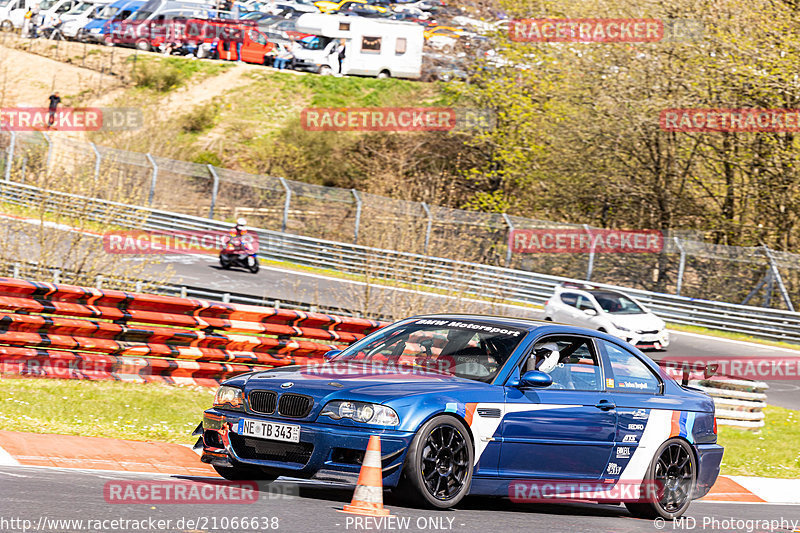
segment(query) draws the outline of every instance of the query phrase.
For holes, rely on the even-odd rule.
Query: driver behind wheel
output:
[[[547,373],[552,372],[558,365],[560,357],[559,346],[554,342],[543,342],[535,345],[532,353],[527,365],[527,371],[536,370]]]

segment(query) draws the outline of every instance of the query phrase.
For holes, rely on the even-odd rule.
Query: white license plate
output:
[[[237,433],[241,435],[298,443],[300,439],[300,426],[263,421],[246,419],[240,419],[238,423]]]

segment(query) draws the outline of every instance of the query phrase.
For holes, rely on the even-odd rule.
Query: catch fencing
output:
[[[338,242],[406,253],[576,279],[597,281],[651,292],[794,310],[793,298],[800,293],[800,255],[757,247],[735,247],[704,242],[702,233],[664,231],[664,249],[659,253],[513,253],[507,243],[512,230],[574,228],[591,234],[595,227],[531,219],[499,213],[483,213],[383,197],[355,190],[330,187],[243,172],[123,150],[37,133],[0,132],[0,146],[5,152],[2,171],[5,180],[37,186],[38,176],[55,171],[83,176],[89,184],[102,183],[95,195],[112,200],[112,191],[123,191],[126,203],[192,216],[231,221],[244,215],[250,225],[290,236],[303,235],[315,240]]]
[[[276,261],[284,261],[358,275],[362,279],[423,287],[452,294],[466,294],[488,300],[540,305],[552,296],[554,287],[574,279],[463,261],[318,239],[255,228],[259,241],[259,257]],[[592,283],[597,287],[621,290],[631,294],[668,322],[747,334],[773,340],[800,343],[800,314],[794,312],[705,300],[604,284]],[[23,206],[37,206],[64,214],[122,227],[166,231],[193,231],[224,230],[230,226],[221,221],[48,190],[19,183],[0,183],[0,201]]]
[[[385,324],[378,321],[325,314],[157,295],[0,278],[0,367],[3,375],[76,379],[158,382],[212,386],[229,377],[256,369],[320,361],[325,352],[346,346]]]

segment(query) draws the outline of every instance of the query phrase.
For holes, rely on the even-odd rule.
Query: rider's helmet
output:
[[[545,342],[534,347],[534,353],[536,357],[536,370],[548,373],[555,369],[559,361],[560,355],[558,345],[553,342]]]
[[[244,218],[238,218],[236,222],[236,226],[238,227],[242,227],[246,226],[246,219]]]

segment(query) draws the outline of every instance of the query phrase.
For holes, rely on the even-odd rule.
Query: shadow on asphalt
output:
[[[507,498],[492,496],[468,496],[454,509],[437,510],[417,507],[409,504],[401,495],[387,488],[384,492],[384,505],[392,508],[419,511],[449,513],[457,511],[483,511],[574,516],[617,517],[631,517],[626,508],[621,505],[599,504],[578,502],[554,504],[532,503],[516,503]],[[258,481],[258,491],[267,494],[269,498],[302,498],[341,504],[350,503],[353,493],[353,487],[337,483],[319,484],[313,481],[288,479],[281,479],[275,482]],[[174,476],[180,479],[199,482],[219,482],[220,478],[185,476]]]

